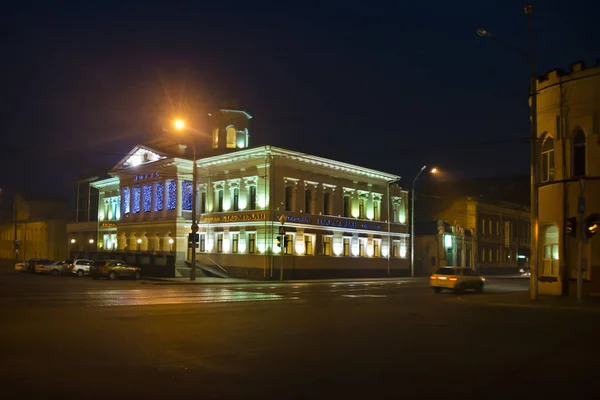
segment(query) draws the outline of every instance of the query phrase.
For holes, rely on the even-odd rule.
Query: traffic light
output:
[[[281,241],[282,237],[281,236],[277,236],[276,239],[276,243],[278,247],[281,247]]]
[[[565,233],[570,236],[574,238],[578,237],[577,236],[577,217],[571,217],[567,219],[565,229]]]
[[[598,229],[600,222],[600,214],[591,214],[585,218],[584,232],[584,236],[587,242],[587,240],[588,240],[595,235]]]

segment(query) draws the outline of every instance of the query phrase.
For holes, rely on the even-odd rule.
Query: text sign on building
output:
[[[147,180],[148,179],[157,178],[159,177],[159,173],[157,172],[153,172],[144,174],[136,175],[135,175],[133,179],[135,181]]]
[[[116,223],[103,222],[100,224],[100,228],[115,228],[117,226]]]
[[[252,213],[246,213],[229,215],[215,216],[206,216],[200,218],[200,222],[205,223],[223,223],[240,222],[263,221],[266,219],[266,212],[254,212]]]
[[[357,221],[348,221],[320,218],[316,221],[318,225],[344,228],[355,229],[380,230],[382,226],[373,223]]]

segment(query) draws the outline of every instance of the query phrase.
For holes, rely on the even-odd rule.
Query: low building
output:
[[[21,260],[33,258],[47,258],[57,260],[67,258],[68,252],[66,229],[66,224],[69,219],[68,214],[68,206],[66,202],[56,199],[49,199],[43,196],[22,193],[14,196],[12,208],[12,218],[6,218],[0,227],[0,258]]]
[[[98,232],[98,249],[109,251],[175,255],[179,267],[190,258],[189,238],[192,222],[192,192],[197,191],[199,234],[196,252],[200,264],[208,271],[220,270],[231,276],[259,279],[277,279],[281,268],[287,278],[382,276],[408,275],[407,192],[396,184],[400,176],[272,146],[248,147],[248,122],[251,117],[243,111],[222,109],[212,115],[212,151],[199,155],[196,167],[197,187],[192,187],[193,165],[190,148],[161,141],[137,146],[110,171],[111,178],[95,181],[90,184],[99,191]]]
[[[416,210],[415,269],[429,273],[432,267],[449,265],[470,267],[484,274],[497,274],[516,273],[519,269],[528,267],[530,254],[530,239],[529,235],[530,217],[529,208],[522,193],[527,193],[527,177],[508,177],[458,182],[433,183],[417,193]],[[502,201],[507,198],[514,201]],[[437,261],[434,266],[434,255]]]
[[[563,295],[574,294],[579,264],[583,265],[584,295],[600,292],[600,238],[594,237],[589,240],[578,231],[577,225],[583,223],[586,231],[600,222],[600,158],[595,156],[600,154],[600,64],[589,68],[581,62],[572,65],[571,71],[552,70],[537,80],[537,96],[539,176],[539,229],[538,252],[539,267],[538,276],[540,294]],[[568,221],[573,217],[578,220],[572,230],[575,237],[569,236]],[[583,239],[581,263],[578,256],[579,239]]]

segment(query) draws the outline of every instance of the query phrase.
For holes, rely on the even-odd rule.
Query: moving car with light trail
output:
[[[484,288],[485,278],[469,268],[457,267],[444,267],[438,269],[435,273],[430,276],[430,285],[436,294],[445,289],[456,291],[460,291],[472,289],[478,292],[482,292]]]

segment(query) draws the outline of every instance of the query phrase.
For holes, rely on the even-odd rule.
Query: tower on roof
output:
[[[248,133],[249,120],[253,117],[244,111],[233,109],[222,108],[217,111],[210,114],[212,130],[212,148],[224,150],[233,149],[243,149],[249,147],[249,131]]]

